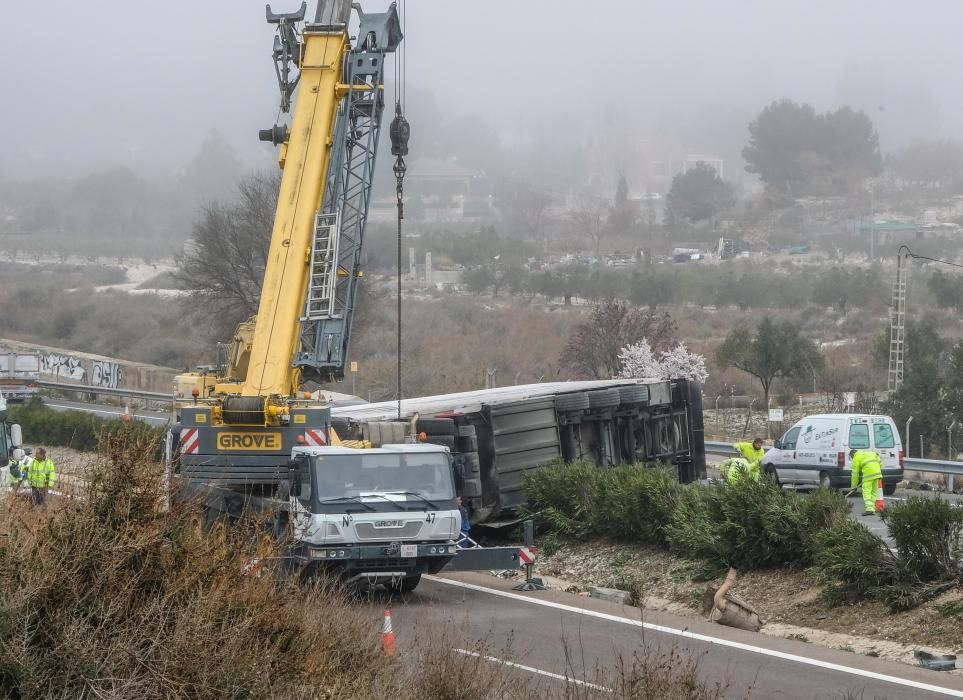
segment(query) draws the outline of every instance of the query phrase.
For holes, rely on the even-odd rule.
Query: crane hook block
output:
[[[396,115],[390,125],[389,134],[391,142],[391,154],[397,156],[407,156],[409,151],[408,144],[410,133],[409,121],[401,114],[400,104],[396,104]]]

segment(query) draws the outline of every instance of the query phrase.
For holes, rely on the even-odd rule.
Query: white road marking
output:
[[[599,685],[583,681],[529,666],[516,663],[490,656],[484,656],[479,653],[464,649],[456,648],[453,651],[465,655],[483,659],[487,661],[500,664],[528,672],[537,674],[565,682],[603,692],[612,693],[612,689]]]
[[[835,671],[926,691],[951,697],[963,698],[963,691],[956,690],[852,667],[845,666],[812,658],[688,631],[587,609],[536,598],[527,597],[517,594],[468,583],[446,579],[431,575],[423,575],[423,578],[440,583],[532,604],[651,630],[684,638],[737,649],[744,651]]]

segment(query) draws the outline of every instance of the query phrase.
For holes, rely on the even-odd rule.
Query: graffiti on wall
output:
[[[87,379],[87,373],[80,359],[67,355],[62,355],[58,353],[41,354],[41,373],[51,375],[60,379],[67,379],[78,382],[85,383]]]
[[[123,373],[120,365],[116,362],[104,361],[94,361],[92,364],[92,375],[90,385],[109,388],[117,388],[122,382]]]

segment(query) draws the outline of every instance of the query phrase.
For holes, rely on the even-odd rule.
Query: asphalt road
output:
[[[588,683],[605,688],[612,687],[614,669],[620,657],[630,664],[635,653],[675,655],[674,665],[689,658],[697,661],[700,677],[709,684],[722,684],[727,698],[809,699],[872,698],[928,700],[938,698],[963,698],[963,676],[938,672],[821,647],[797,641],[774,638],[669,615],[652,613],[621,605],[559,592],[518,593],[511,590],[512,583],[481,573],[425,577],[417,590],[405,599],[392,602],[393,625],[400,653],[417,638],[430,634],[437,638],[442,625],[447,627],[446,643],[465,652],[475,651],[489,658],[485,662],[525,675],[535,687],[560,691],[565,683]],[[372,617],[379,616],[384,599],[372,603]]]

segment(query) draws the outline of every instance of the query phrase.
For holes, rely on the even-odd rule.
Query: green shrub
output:
[[[963,529],[963,508],[957,507],[940,498],[912,497],[905,501],[888,506],[880,515],[888,526],[900,557],[906,564],[923,581],[932,581],[953,578],[959,575],[957,554]]]
[[[902,579],[901,563],[881,539],[857,522],[847,519],[838,522],[830,528],[816,533],[814,563],[820,579],[824,585],[827,596],[835,602],[853,602],[868,596],[879,597],[882,591],[895,585]]]
[[[558,461],[526,475],[527,511],[536,513],[541,526],[557,533],[580,538],[605,536],[626,541],[665,545],[665,531],[683,488],[678,482],[674,472],[668,469],[626,465],[612,468],[599,468],[594,463],[583,461],[568,463]]]
[[[806,526],[799,496],[783,491],[767,480],[757,482],[746,480],[730,486],[715,485],[690,487],[685,490],[668,528],[668,541],[671,549],[680,555],[705,561],[714,568],[756,569],[784,565],[804,565],[809,562],[810,552],[803,534]]]
[[[536,520],[541,527],[569,536],[580,538],[591,535],[590,510],[590,493],[594,487],[594,480],[599,469],[592,463],[583,461],[568,463],[555,461],[525,476],[527,499],[526,512],[536,514]]]
[[[56,411],[45,406],[38,399],[22,406],[11,407],[8,411],[8,421],[21,424],[25,440],[29,445],[67,447],[88,452],[97,450],[99,437],[105,433],[116,433],[127,426],[124,421],[118,419],[110,420],[100,418],[93,414],[77,411]],[[135,436],[158,439],[164,434],[164,429],[151,427],[138,421],[132,421],[128,426]]]

